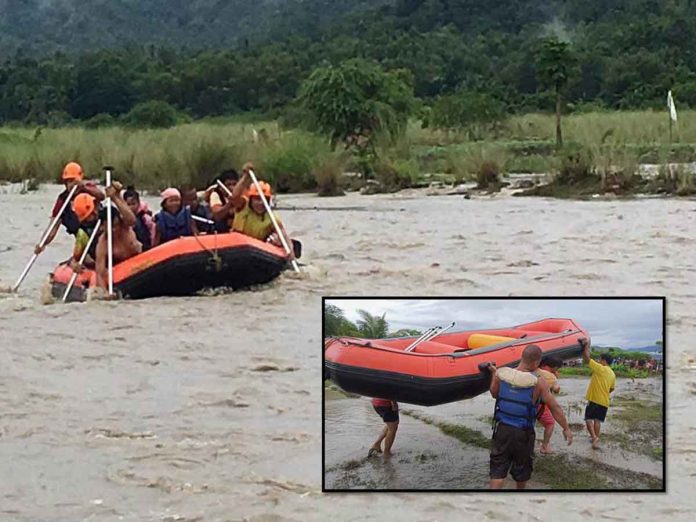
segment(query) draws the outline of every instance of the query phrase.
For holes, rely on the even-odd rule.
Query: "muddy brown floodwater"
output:
[[[281,196],[280,206],[297,208],[280,212],[291,232],[304,241],[307,274],[300,279],[290,274],[253,291],[175,299],[42,305],[39,292],[51,267],[69,255],[71,244],[64,234],[40,258],[18,295],[0,296],[0,518],[10,520],[297,520],[374,520],[387,515],[400,520],[461,520],[463,516],[503,520],[547,520],[551,513],[568,520],[605,517],[614,520],[690,520],[696,505],[692,491],[696,460],[695,358],[696,260],[693,237],[696,226],[696,202],[687,200],[571,201],[505,197],[425,197],[421,191],[398,194],[321,199],[309,195]],[[668,495],[529,495],[502,499],[481,494],[449,495],[383,494],[379,496],[321,494],[321,295],[506,295],[668,295]],[[49,187],[21,196],[15,187],[0,187],[3,233],[0,237],[0,286],[13,284],[42,230],[58,187]]]

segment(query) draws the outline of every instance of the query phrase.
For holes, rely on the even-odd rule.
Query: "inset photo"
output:
[[[328,297],[323,299],[323,491],[476,491],[480,490],[665,491],[665,301],[663,297],[628,298],[425,298],[421,299]]]

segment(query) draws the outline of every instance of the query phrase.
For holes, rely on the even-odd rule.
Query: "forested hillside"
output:
[[[6,56],[20,48],[26,53],[43,53],[59,50],[65,52],[78,52],[102,48],[117,48],[129,45],[155,44],[181,48],[197,49],[213,47],[244,46],[248,40],[265,40],[282,36],[287,29],[313,35],[321,25],[354,9],[379,4],[365,0],[348,0],[337,2],[329,0],[89,0],[0,0],[0,53]]]
[[[0,41],[9,57],[0,68],[0,120],[55,124],[107,114],[117,118],[137,104],[157,99],[192,117],[234,114],[247,111],[279,113],[295,98],[300,83],[322,62],[338,63],[355,56],[377,61],[386,69],[408,69],[416,96],[427,105],[441,95],[457,92],[483,92],[498,99],[511,112],[552,109],[553,95],[548,86],[540,82],[536,63],[542,38],[553,36],[570,43],[573,60],[565,97],[569,112],[589,107],[626,108],[663,107],[666,90],[672,88],[680,105],[696,106],[696,7],[692,1],[622,0],[501,0],[494,2],[467,0],[398,0],[391,2],[308,0],[303,1],[111,0],[80,2],[69,0],[0,0]]]

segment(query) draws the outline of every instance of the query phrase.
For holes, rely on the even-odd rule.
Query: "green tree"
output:
[[[341,336],[358,336],[359,334],[358,328],[352,322],[345,318],[343,310],[337,306],[329,304],[324,308],[324,333],[326,337]]]
[[[375,316],[364,310],[358,310],[357,312],[361,317],[356,323],[358,327],[361,337],[372,339],[378,339],[388,337],[388,323],[385,318],[386,313],[381,316]]]
[[[537,64],[539,74],[542,80],[553,88],[555,93],[556,131],[556,143],[559,149],[562,145],[561,114],[562,92],[564,88],[568,83],[575,64],[575,58],[568,43],[560,41],[555,38],[549,38],[542,42]]]
[[[348,147],[353,146],[359,149],[374,149],[374,139],[382,133],[395,137],[404,131],[414,101],[412,86],[407,75],[402,71],[386,72],[376,63],[360,59],[352,59],[335,66],[326,66],[315,69],[300,87],[299,101],[310,116],[313,125],[319,130],[329,135],[333,146],[341,142]]]

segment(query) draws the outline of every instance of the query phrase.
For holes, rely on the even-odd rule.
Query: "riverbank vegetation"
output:
[[[528,187],[527,194],[560,197],[585,197],[607,193],[626,195],[641,193],[684,195],[696,194],[696,181],[688,163],[696,161],[696,126],[691,130],[693,143],[670,144],[650,139],[645,130],[664,115],[647,111],[642,113],[586,114],[567,118],[573,125],[566,125],[564,150],[557,152],[553,138],[553,116],[538,114],[510,118],[496,133],[497,137],[487,136],[484,141],[466,141],[460,130],[451,132],[421,128],[419,122],[410,120],[402,136],[391,140],[376,139],[371,149],[332,147],[329,137],[303,129],[288,129],[273,121],[239,122],[224,120],[182,123],[168,129],[147,129],[119,126],[95,128],[76,126],[55,129],[14,126],[0,128],[0,180],[14,182],[32,179],[41,182],[57,182],[63,165],[70,160],[80,161],[90,175],[96,175],[104,164],[116,166],[118,175],[143,188],[158,189],[175,183],[193,183],[202,187],[224,168],[239,167],[248,159],[255,160],[262,175],[277,186],[279,192],[315,191],[322,195],[339,195],[346,191],[376,185],[376,191],[392,191],[415,186],[426,186],[435,180],[449,183],[472,182],[487,190],[500,188],[509,173],[529,173],[543,175],[551,181],[548,185]],[[615,132],[638,140],[599,145],[593,142],[595,126],[604,117],[616,123]]]
[[[347,336],[351,336],[370,339],[378,339],[392,337],[419,336],[422,332],[412,329],[402,329],[394,331],[390,331],[388,322],[386,319],[386,314],[379,316],[373,315],[364,310],[357,310],[360,317],[355,323],[347,319],[343,310],[335,305],[330,304],[326,304],[324,311],[324,337]]]
[[[692,165],[677,165],[696,161],[696,119],[689,107],[696,107],[696,61],[682,51],[696,36],[696,6],[686,3],[630,3],[609,11],[599,1],[499,2],[484,9],[474,1],[453,2],[400,0],[375,3],[353,0],[337,6],[323,0],[287,4],[279,13],[263,1],[248,10],[223,9],[210,19],[205,32],[195,28],[200,16],[211,18],[209,7],[197,1],[174,17],[162,19],[149,1],[120,15],[134,22],[110,29],[110,39],[97,41],[89,30],[67,31],[69,38],[52,39],[53,30],[30,40],[20,26],[42,27],[59,19],[68,27],[84,18],[58,14],[39,4],[1,22],[4,59],[0,71],[0,180],[55,180],[67,159],[84,162],[91,173],[107,162],[136,185],[155,189],[178,182],[206,183],[220,170],[255,158],[264,177],[278,185],[279,192],[315,191],[322,195],[341,195],[345,190],[361,188],[367,193],[394,191],[444,180],[450,183],[470,182],[486,193],[502,189],[509,173],[541,173],[548,179],[540,186],[529,180],[522,194],[560,197],[629,196],[644,193],[686,196],[696,194]],[[665,109],[666,90],[671,89],[679,107],[679,121],[671,125]],[[221,31],[221,27],[239,27],[239,31]],[[70,11],[71,1],[57,9]],[[259,18],[251,27],[242,21]]]

